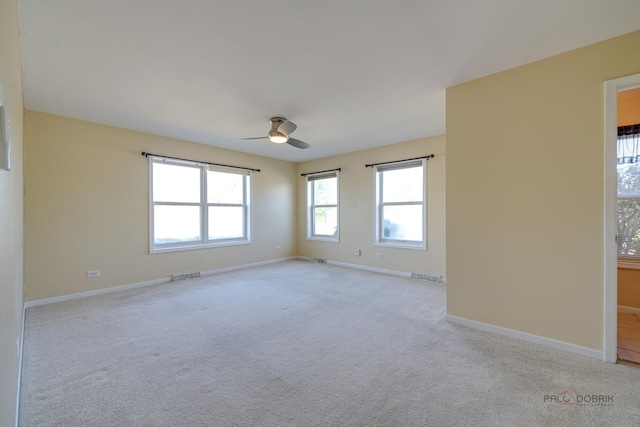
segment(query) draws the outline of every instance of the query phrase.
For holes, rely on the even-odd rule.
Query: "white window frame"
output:
[[[340,228],[340,210],[339,206],[340,202],[340,173],[339,169],[334,171],[317,173],[306,175],[307,191],[307,240],[313,240],[329,242],[339,242]],[[329,208],[332,207],[336,207],[337,225],[337,229],[335,234],[331,235],[322,235],[314,233],[315,227],[315,217],[314,212],[315,208]],[[336,204],[316,204],[314,198],[315,194],[314,187],[314,182],[327,178],[336,178]]]
[[[640,269],[640,254],[634,255],[621,254],[616,251],[618,260],[636,264],[635,269]],[[634,200],[640,203],[640,194],[620,195],[618,192],[616,200],[616,205],[621,200]],[[618,212],[617,219],[618,224],[620,217]],[[618,234],[616,237],[616,243],[620,237]]]
[[[423,250],[427,250],[427,163],[426,159],[420,159],[406,161],[382,164],[373,166],[374,174],[374,189],[375,193],[374,202],[374,246],[390,247],[406,249]],[[405,206],[408,205],[420,205],[422,208],[422,239],[419,241],[394,239],[384,238],[383,231],[383,211],[385,206]],[[412,167],[422,167],[423,191],[422,202],[384,202],[383,193],[383,182],[384,172],[394,170]]]
[[[178,160],[155,156],[148,156],[149,160],[149,249],[151,254],[216,247],[251,244],[251,210],[252,188],[251,184],[252,174],[251,170],[218,166],[195,162]],[[200,169],[200,203],[172,202],[156,202],[153,198],[153,163],[165,164]],[[191,242],[178,242],[155,244],[154,239],[154,208],[158,205],[189,206],[200,206],[200,240]],[[207,174],[208,170],[243,175],[243,204],[229,204],[207,203]],[[238,238],[220,239],[209,239],[208,208],[212,206],[243,206],[243,236]]]

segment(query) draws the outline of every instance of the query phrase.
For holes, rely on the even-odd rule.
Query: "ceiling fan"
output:
[[[240,138],[237,140],[245,140],[268,139],[272,142],[277,144],[286,143],[296,148],[305,149],[311,147],[308,143],[288,136],[297,129],[297,125],[283,117],[272,117],[270,120],[271,126],[271,130],[269,131],[267,136],[262,137]]]

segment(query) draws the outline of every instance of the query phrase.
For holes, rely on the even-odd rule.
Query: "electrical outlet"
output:
[[[382,259],[384,258],[384,254],[382,253],[377,253],[376,256],[378,259]]]
[[[278,245],[275,247],[276,251],[281,251],[281,247],[282,246]]]
[[[87,278],[99,277],[100,275],[100,270],[91,270],[86,272],[88,273],[86,274]]]
[[[354,255],[357,256],[361,256],[361,251],[360,249],[356,249],[354,252]]]

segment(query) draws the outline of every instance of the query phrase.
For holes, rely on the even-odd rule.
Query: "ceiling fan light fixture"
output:
[[[278,132],[271,132],[269,135],[269,140],[274,143],[279,143],[277,144],[285,143],[288,141],[289,137]]]
[[[267,136],[244,138],[240,138],[237,140],[251,140],[268,139],[271,143],[281,144],[286,143],[296,148],[305,149],[311,147],[308,143],[294,138],[290,138],[290,134],[297,129],[297,125],[282,117],[272,117],[270,120],[271,128],[267,135]]]

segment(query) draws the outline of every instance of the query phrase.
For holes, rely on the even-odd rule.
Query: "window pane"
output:
[[[382,181],[383,184],[382,193],[383,202],[396,202],[419,201],[423,201],[424,192],[423,189],[423,176],[422,167],[407,168],[384,171],[379,173],[383,174]]]
[[[327,178],[313,181],[314,191],[314,205],[332,205],[337,204],[337,177],[330,177],[332,178]]]
[[[314,228],[313,233],[314,235],[329,236],[336,236],[338,228],[337,209],[336,207],[327,207],[323,208],[314,208]]]
[[[200,230],[200,208],[197,206],[154,206],[154,244],[183,242],[201,241]]]
[[[160,163],[153,163],[153,200],[163,202],[196,203],[200,203],[200,168]]]
[[[208,211],[209,240],[239,238],[244,238],[244,207],[213,206],[209,206]]]
[[[632,164],[627,164],[617,165],[618,187],[618,196],[640,196],[640,163],[634,163]]]
[[[636,199],[618,199],[618,254],[625,256],[640,256],[640,201]]]
[[[243,184],[244,176],[239,174],[221,172],[208,170],[207,175],[207,202],[210,203],[233,204],[243,204],[244,193]]]
[[[383,216],[382,239],[388,239],[401,240],[422,241],[423,236],[422,209],[422,205],[403,205],[401,206],[387,206],[383,207]]]

